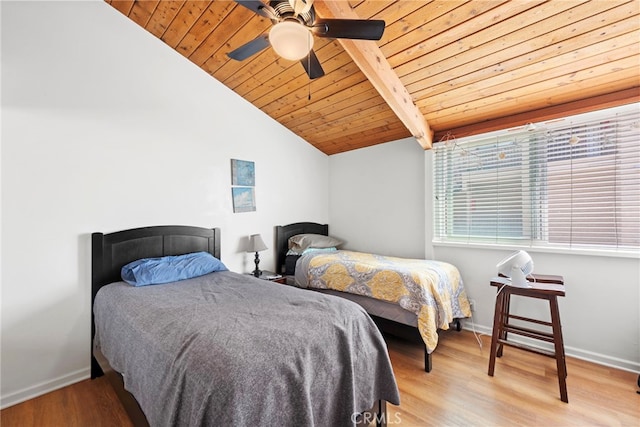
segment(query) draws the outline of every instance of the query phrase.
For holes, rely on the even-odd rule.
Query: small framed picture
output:
[[[245,186],[255,186],[255,165],[253,161],[248,161],[233,159],[231,160],[232,185]]]
[[[256,211],[254,187],[232,187],[233,209],[234,213],[249,212]]]

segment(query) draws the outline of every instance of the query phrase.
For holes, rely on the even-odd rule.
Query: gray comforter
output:
[[[379,398],[399,405],[399,395],[384,341],[368,315],[356,304],[339,298],[294,288],[227,271],[173,283],[135,288],[122,281],[103,287],[96,296],[94,307],[96,329],[95,342],[115,370],[123,374],[126,389],[134,395],[152,426],[334,426],[353,425],[353,414],[369,409]]]

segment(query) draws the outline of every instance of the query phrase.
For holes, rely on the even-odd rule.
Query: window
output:
[[[434,193],[434,242],[466,242],[512,244],[534,247],[593,248],[608,250],[637,250],[640,246],[640,111],[638,104],[503,131],[435,144],[433,149]]]

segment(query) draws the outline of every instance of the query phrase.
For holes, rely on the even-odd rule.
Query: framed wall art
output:
[[[236,186],[232,188],[233,209],[234,213],[238,213],[256,211],[254,187],[244,187]]]
[[[231,159],[232,185],[236,186],[246,186],[255,187],[255,166],[254,162],[234,159]]]
[[[256,211],[255,194],[255,163],[250,161],[231,159],[231,178],[232,190],[233,212],[238,213]]]

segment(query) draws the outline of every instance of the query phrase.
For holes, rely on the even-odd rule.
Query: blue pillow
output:
[[[333,252],[337,251],[337,247],[320,248],[310,247],[305,249],[302,253],[302,255],[304,255],[308,253],[318,253]]]
[[[147,258],[134,261],[122,267],[121,272],[121,276],[124,281],[134,286],[141,286],[173,282],[200,276],[217,271],[227,271],[226,266],[218,259],[206,252],[197,252],[183,255],[173,256],[168,256],[157,258]]]
[[[303,255],[308,253],[327,252],[333,252],[337,251],[337,247],[319,248],[313,247],[309,247],[301,251],[298,249],[289,249],[286,254],[287,256],[290,255]]]

